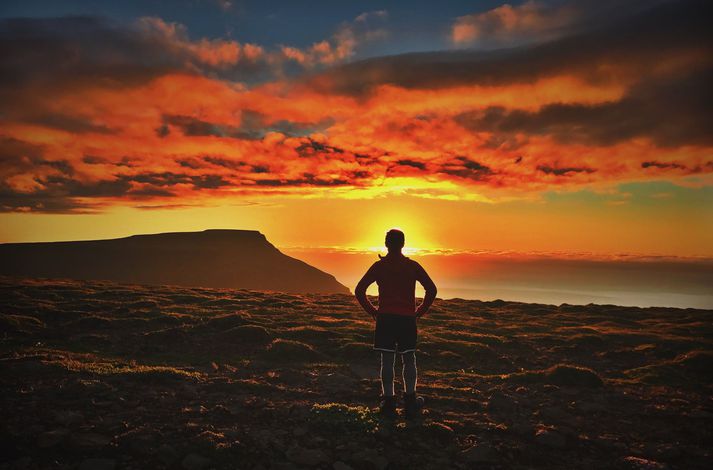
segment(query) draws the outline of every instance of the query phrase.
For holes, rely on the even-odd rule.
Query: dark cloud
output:
[[[44,157],[44,146],[33,144],[15,138],[4,136],[0,136],[0,175],[4,178],[17,174],[22,174],[34,168]]]
[[[359,185],[359,180],[369,178],[373,175],[365,170],[356,170],[349,173],[342,178],[322,178],[312,173],[306,172],[299,178],[275,179],[265,179],[255,180],[255,184],[260,186],[281,187],[299,187],[303,186],[322,187]]]
[[[52,168],[65,175],[70,176],[74,174],[75,170],[72,164],[68,161],[63,159],[59,160],[53,160],[47,159],[44,155],[44,146],[33,144],[15,138],[0,136],[0,177],[6,179],[16,175],[27,174],[37,171],[38,167],[47,167]]]
[[[226,159],[228,158],[210,156],[206,156],[202,158],[204,161],[213,165],[235,170],[244,169],[247,165],[245,162],[236,160]]]
[[[191,116],[175,115],[163,115],[164,124],[155,131],[161,138],[170,135],[170,126],[177,127],[186,136],[211,136],[249,140],[260,140],[267,134],[271,132],[277,132],[294,137],[304,136],[324,130],[334,122],[330,117],[315,123],[307,123],[284,120],[270,122],[264,114],[248,110],[243,110],[241,124],[237,126],[208,122]]]
[[[74,87],[97,86],[116,88],[139,85],[158,76],[174,71],[218,75],[222,78],[241,80],[254,80],[268,72],[267,64],[259,61],[236,61],[232,64],[211,64],[202,60],[191,48],[182,47],[182,41],[189,41],[183,34],[169,34],[167,28],[150,21],[131,24],[122,24],[98,17],[79,17],[39,18],[12,18],[0,20],[0,85],[17,89],[27,85],[40,83],[50,86]]]
[[[575,75],[592,82],[617,81],[623,68],[632,74],[644,76],[665,57],[672,58],[695,50],[708,53],[707,63],[713,58],[710,36],[709,20],[713,3],[701,0],[692,0],[662,4],[609,26],[564,37],[544,44],[492,51],[464,50],[415,53],[376,58],[344,65],[306,79],[309,85],[319,90],[362,97],[381,84],[389,84],[409,88],[433,89],[466,85],[502,85],[512,83],[531,83],[540,78],[564,74]]]
[[[137,165],[133,163],[133,159],[127,156],[122,157],[120,161],[113,161],[110,159],[105,157],[93,155],[86,155],[82,158],[82,162],[89,165],[112,165],[118,167],[133,168]]]
[[[179,185],[192,185],[194,189],[215,189],[232,184],[226,180],[220,175],[190,175],[182,173],[176,173],[168,172],[151,172],[132,175],[121,175],[118,179],[145,184],[155,187],[169,187]]]
[[[192,176],[191,181],[195,189],[217,189],[225,186],[229,186],[232,184],[223,178],[223,176],[219,175],[201,175],[199,176]]]
[[[41,165],[45,165],[54,168],[64,174],[70,176],[74,174],[74,168],[68,161],[64,160],[57,160],[53,161],[47,160],[42,160],[38,162]]]
[[[494,173],[491,168],[467,157],[463,156],[456,156],[450,161],[442,165],[438,172],[441,173],[477,181],[481,181],[489,179]]]
[[[93,133],[110,134],[115,132],[111,129],[102,125],[92,123],[90,119],[79,117],[60,114],[44,114],[39,116],[30,116],[24,119],[25,122],[61,130],[76,134]]]
[[[263,173],[269,173],[271,169],[267,166],[263,165],[252,165],[251,170],[252,173],[258,173],[256,174]]]
[[[168,125],[166,124],[162,124],[162,125],[155,129],[156,135],[162,138],[168,136],[170,133],[170,129]]]
[[[175,161],[182,167],[193,169],[200,169],[204,167],[204,166],[201,161],[195,158],[186,158],[182,159],[179,159]]]
[[[216,189],[232,184],[219,175],[204,175],[196,176],[164,172],[162,173],[146,173],[134,175],[118,175],[113,179],[104,179],[96,181],[83,181],[63,175],[55,175],[33,178],[40,188],[30,191],[21,191],[13,188],[4,182],[0,182],[0,212],[22,211],[67,213],[91,211],[101,206],[100,202],[88,203],[81,199],[96,198],[116,198],[143,199],[175,197],[179,194],[167,188],[181,184],[190,185],[193,190]],[[140,186],[133,184],[138,182]]]
[[[644,168],[650,168],[650,167],[662,169],[685,169],[687,166],[674,162],[666,163],[655,161],[645,161],[647,162],[642,162],[641,167]]]
[[[538,165],[537,170],[541,172],[546,174],[550,174],[558,176],[568,176],[573,173],[593,173],[597,170],[592,168],[586,167],[555,167],[548,165]]]
[[[170,125],[179,128],[185,136],[210,136],[227,137],[237,133],[237,128],[225,125],[208,122],[190,116],[174,115],[163,115],[164,125]],[[167,131],[163,136],[170,135]],[[247,138],[250,136],[241,136]]]
[[[412,167],[421,170],[425,170],[426,168],[426,164],[422,162],[412,160],[408,159],[401,159],[403,160],[399,160],[395,163],[398,165]]]
[[[29,85],[43,84],[49,87],[62,86],[82,87],[90,85],[101,85],[115,87],[132,86],[143,83],[168,71],[182,68],[180,62],[161,45],[151,38],[103,19],[92,17],[64,17],[60,18],[13,18],[0,20],[0,85],[17,90]]]
[[[19,191],[4,183],[0,183],[0,210],[4,212],[13,211],[58,212],[81,212],[89,210],[97,204],[90,205],[76,198],[95,198],[118,197],[126,195],[131,189],[131,184],[124,179],[102,180],[91,182],[85,182],[65,176],[49,176],[44,178],[34,177],[35,181],[41,188],[31,191]]]
[[[455,119],[460,125],[477,132],[492,132],[503,138],[520,133],[532,135],[549,135],[564,143],[574,142],[598,145],[611,145],[636,137],[649,137],[659,146],[676,146],[688,144],[713,145],[713,135],[710,131],[713,127],[713,93],[709,84],[713,82],[713,67],[703,70],[699,70],[684,77],[678,76],[668,77],[640,84],[632,88],[621,100],[594,105],[557,103],[544,106],[539,111],[510,110],[500,107],[490,107],[483,111],[474,111],[458,115]]]
[[[249,164],[242,161],[229,159],[221,157],[206,156],[202,158],[204,161],[213,165],[235,170],[247,171],[251,173],[269,173],[270,171],[269,167],[264,165],[259,165]]]
[[[662,162],[653,160],[655,161],[646,161],[641,163],[641,167],[645,169],[674,170],[679,170],[691,173],[713,172],[713,161],[709,161],[703,164],[699,164],[691,167],[679,162]]]
[[[344,149],[318,142],[310,138],[309,138],[307,142],[304,142],[297,147],[296,148],[297,153],[302,157],[310,157],[315,156],[319,154],[329,153],[336,154],[341,154],[345,153]]]
[[[107,159],[107,158],[99,156],[91,155],[85,155],[82,159],[83,163],[91,165],[103,164],[107,164],[111,162]]]

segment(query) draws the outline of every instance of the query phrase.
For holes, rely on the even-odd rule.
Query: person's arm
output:
[[[358,283],[355,289],[355,296],[359,303],[366,312],[374,318],[376,318],[377,310],[369,300],[366,295],[367,288],[374,282],[376,281],[376,264],[373,264]]]
[[[435,284],[422,266],[418,265],[417,268],[417,280],[421,283],[425,290],[425,295],[423,300],[416,310],[416,317],[419,318],[427,313],[436,297],[437,289]]]

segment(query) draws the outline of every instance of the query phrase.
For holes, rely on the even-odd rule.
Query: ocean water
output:
[[[475,253],[468,253],[416,255],[410,256],[425,267],[439,288],[438,297],[484,300],[502,300],[559,305],[563,303],[585,305],[590,303],[645,307],[657,306],[662,307],[713,309],[713,259],[637,256],[602,257],[566,255]],[[376,254],[322,249],[284,250],[284,252],[332,274],[342,283],[353,290],[362,275],[377,258]],[[367,293],[376,295],[377,291],[374,284]],[[423,295],[423,290],[417,287],[417,296]]]

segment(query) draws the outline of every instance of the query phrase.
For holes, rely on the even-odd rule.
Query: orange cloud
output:
[[[99,210],[117,203],[151,208],[161,204],[206,204],[219,199],[251,196],[368,198],[401,193],[428,199],[465,200],[492,203],[520,198],[537,199],[544,191],[588,188],[607,192],[622,182],[666,180],[682,185],[710,184],[713,168],[710,111],[701,97],[710,82],[711,48],[699,39],[708,31],[686,17],[657,14],[637,37],[613,52],[595,34],[577,37],[577,58],[555,43],[485,55],[461,52],[444,52],[382,58],[330,68],[315,75],[288,78],[279,71],[254,84],[254,73],[267,73],[276,52],[228,40],[189,40],[182,27],[155,19],[143,19],[143,35],[103,39],[101,24],[92,23],[85,41],[92,41],[74,74],[54,67],[64,36],[52,37],[37,50],[46,60],[29,62],[23,41],[12,43],[14,92],[0,91],[0,156],[0,206],[3,211],[65,212]],[[369,14],[343,27],[334,37],[303,49],[284,47],[276,54],[304,64],[327,63],[347,59],[364,36],[368,22],[384,20],[382,14]],[[137,58],[113,49],[121,40],[140,52]],[[619,33],[632,36],[626,24]],[[609,42],[619,37],[610,30]],[[230,78],[242,73],[246,80]]]
[[[453,25],[451,32],[451,39],[455,44],[471,43],[480,39],[506,41],[526,36],[543,38],[552,34],[558,29],[573,22],[579,15],[580,11],[572,4],[567,4],[557,7],[551,7],[541,2],[529,0],[515,7],[507,3],[488,11],[459,17]]]

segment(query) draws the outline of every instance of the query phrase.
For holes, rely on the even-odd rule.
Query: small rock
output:
[[[440,440],[447,441],[453,438],[454,432],[452,428],[442,423],[438,422],[432,422],[425,426],[425,430],[431,435],[435,437]]]
[[[577,402],[577,407],[581,412],[586,413],[602,413],[607,411],[609,409],[604,404],[588,402]]]
[[[16,470],[23,470],[29,468],[32,463],[32,459],[33,458],[25,456],[27,457],[21,457],[13,461],[10,468],[12,468]]]
[[[82,462],[79,467],[79,470],[114,470],[116,467],[116,461],[111,459],[97,458],[90,458],[92,459],[87,459]]]
[[[688,416],[695,418],[708,419],[713,418],[713,413],[700,409],[696,409],[689,412]]]
[[[461,452],[461,456],[468,462],[477,463],[486,463],[495,461],[497,456],[496,450],[491,446],[484,443],[476,444]]]
[[[625,467],[634,470],[665,470],[669,468],[669,466],[665,464],[651,460],[633,456],[626,456],[623,460]]]
[[[329,460],[322,450],[314,449],[307,449],[296,445],[288,449],[285,454],[290,461],[299,465],[312,466],[318,465]]]
[[[332,466],[333,470],[353,470],[353,468],[345,463],[341,461],[335,461]]]
[[[545,429],[539,429],[536,433],[535,437],[535,441],[539,444],[549,447],[559,449],[566,447],[566,438],[561,434],[553,430]]]
[[[195,453],[188,454],[182,461],[181,466],[186,470],[202,470],[208,467],[211,463],[211,459]]]
[[[84,417],[81,413],[71,410],[62,410],[55,412],[55,421],[64,426],[70,426],[82,423],[84,421]]]
[[[71,440],[73,445],[80,448],[86,449],[90,449],[101,448],[109,444],[113,439],[110,437],[95,433],[80,433],[78,434],[72,435]]]
[[[352,364],[350,366],[350,370],[354,375],[360,379],[373,379],[377,377],[378,370],[374,369],[373,367],[369,367],[360,365]]]
[[[391,431],[386,427],[382,426],[377,429],[377,435],[382,438],[385,439],[389,439],[391,436]]]
[[[528,423],[522,422],[517,422],[510,427],[510,430],[516,434],[522,436],[531,436],[534,432],[534,427]]]
[[[682,456],[682,451],[679,447],[675,446],[664,446],[659,448],[657,454],[658,457],[665,460],[674,460]]]
[[[389,462],[387,458],[379,454],[376,450],[372,449],[367,449],[353,454],[351,457],[352,460],[356,462],[365,462],[370,463],[375,466],[377,470],[384,470],[388,466]]]
[[[179,456],[178,452],[172,447],[166,444],[162,444],[157,450],[157,455],[159,459],[168,466],[172,465],[172,464],[178,460]]]
[[[492,411],[495,410],[509,410],[513,408],[514,404],[512,400],[506,395],[501,392],[495,391],[490,397],[486,406],[487,409]]]
[[[63,441],[69,435],[69,431],[66,429],[56,429],[51,431],[45,432],[39,435],[37,445],[41,448],[46,448],[53,447],[57,445]]]
[[[571,422],[572,418],[570,414],[563,410],[562,408],[554,406],[551,406],[542,408],[539,412],[539,415],[551,422],[557,423],[564,422]]]

